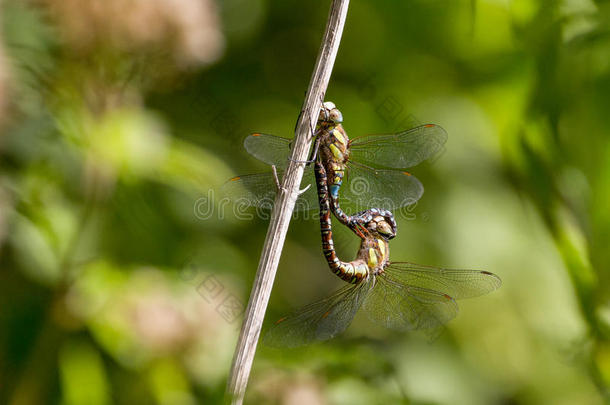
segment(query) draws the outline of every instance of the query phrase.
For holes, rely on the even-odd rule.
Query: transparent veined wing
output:
[[[456,299],[470,298],[480,296],[491,292],[499,288],[502,283],[500,278],[496,275],[490,272],[480,270],[458,269],[448,269],[431,266],[427,266],[406,262],[392,262],[385,268],[385,272],[394,279],[403,284],[437,291],[448,295]]]
[[[277,193],[277,186],[272,172],[266,172],[233,177],[221,186],[219,191],[221,198],[227,199],[236,206],[243,208],[252,207],[256,207],[268,210],[272,209]],[[313,168],[306,168],[303,178],[301,188],[305,188],[308,184],[311,184],[307,190],[299,196],[295,204],[294,211],[306,211],[319,209],[317,193],[313,171]],[[283,171],[278,171],[278,179],[282,179]]]
[[[274,347],[295,347],[305,345],[315,341],[322,341],[330,339],[342,332],[350,325],[356,313],[361,306],[372,285],[371,281],[364,281],[358,284],[346,286],[335,292],[329,297],[311,304],[277,321],[264,335],[263,341],[266,345]]]
[[[378,135],[369,135],[352,139],[350,143],[350,159],[368,166],[404,169],[415,166],[423,161],[432,157],[441,151],[447,139],[447,132],[441,127],[434,124],[426,124],[399,133]]]
[[[354,160],[349,162],[344,183],[340,192],[340,204],[346,212],[355,211],[374,207],[391,210],[410,205],[419,200],[423,193],[423,187],[417,178],[404,171],[379,169],[372,168],[385,165],[393,166],[384,161],[370,161],[368,166]],[[353,144],[358,150],[360,146],[369,145],[351,155],[359,157],[362,163],[362,152],[386,149],[396,151],[400,156],[392,161],[397,162],[413,159],[414,153],[425,159],[433,153],[431,148],[426,150],[424,146],[432,144],[419,141],[419,148],[406,148],[407,144],[417,144],[416,140],[427,134],[436,133],[435,128],[441,128],[434,125],[429,125],[416,128],[401,134],[389,135],[373,135],[361,138]],[[260,206],[269,206],[275,195],[276,186],[273,177],[265,175],[251,175],[235,178],[229,182],[231,191],[235,198],[231,199],[245,205]],[[243,143],[248,152],[258,159],[268,164],[274,164],[277,168],[285,167],[288,160],[290,139],[264,134],[251,134]],[[297,201],[296,211],[317,209],[317,199],[315,189],[315,179],[310,165],[304,175],[303,185],[312,184],[306,194]],[[248,191],[245,196],[239,192],[243,184]],[[416,131],[420,128],[424,129],[423,134]],[[400,155],[401,151],[408,155]],[[367,141],[370,137],[374,142]],[[411,153],[410,158],[407,152]]]
[[[448,295],[432,290],[404,284],[385,272],[376,277],[375,285],[364,303],[364,309],[371,320],[389,329],[402,330],[437,329],[455,317],[458,312],[458,306],[454,299]]]
[[[371,169],[355,165],[350,165],[339,193],[339,202],[342,209],[349,214],[372,207],[391,210],[410,205],[418,201],[422,195],[424,190],[423,186],[417,178],[406,172],[395,170]],[[272,172],[235,176],[220,187],[221,198],[227,198],[231,202],[242,207],[256,207],[268,209],[272,208],[277,192],[277,186]],[[310,185],[306,191],[300,195],[295,204],[295,211],[319,210],[316,184],[312,166],[308,166],[305,170],[301,184],[301,190]],[[278,171],[278,178],[282,179],[283,171]]]
[[[344,183],[339,192],[340,198],[339,203],[344,210],[357,211],[374,207],[381,209],[392,210],[413,204],[420,199],[424,191],[423,185],[416,177],[407,172],[394,170],[373,169],[356,164],[349,163]]]
[[[281,137],[273,135],[258,133],[254,133],[245,138],[244,143],[244,147],[248,153],[257,159],[269,165],[274,165],[279,168],[283,168],[287,167],[289,155],[290,155],[290,144],[291,140]]]
[[[224,199],[228,199],[233,204],[245,207],[257,207],[270,209],[274,203],[277,192],[277,188],[272,173],[259,173],[233,177],[220,187],[220,196]]]

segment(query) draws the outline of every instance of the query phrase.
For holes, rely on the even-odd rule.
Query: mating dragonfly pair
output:
[[[429,124],[391,135],[372,135],[350,140],[342,126],[343,116],[332,102],[325,102],[322,107],[316,128],[312,160],[316,164],[305,172],[304,179],[308,182],[314,176],[317,194],[304,192],[294,209],[319,209],[323,253],[332,272],[349,284],[322,300],[309,305],[279,320],[263,337],[267,345],[292,347],[329,339],[342,332],[348,327],[359,309],[363,307],[371,320],[391,329],[404,330],[422,329],[434,332],[457,315],[458,307],[454,300],[482,295],[497,289],[501,284],[499,277],[485,270],[447,269],[390,260],[388,241],[396,236],[397,226],[391,210],[415,203],[423,193],[423,187],[417,178],[404,170],[436,155],[442,148],[447,138],[445,131],[437,125]],[[234,177],[223,187],[225,194],[236,201],[259,207],[266,206],[276,191],[276,179],[269,173]],[[247,151],[258,159],[282,169],[288,161],[290,140],[270,135],[252,134],[244,142]],[[360,239],[360,247],[354,260],[346,262],[340,260],[334,248],[331,211],[339,222],[351,229]],[[348,215],[341,206],[346,200],[349,207],[371,207],[353,215]],[[361,182],[367,187],[358,187],[356,182]]]

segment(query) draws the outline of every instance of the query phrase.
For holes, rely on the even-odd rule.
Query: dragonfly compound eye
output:
[[[333,109],[336,109],[336,105],[331,101],[326,101],[325,103],[324,101],[322,108],[327,110],[329,111]]]
[[[333,108],[335,109],[330,110],[329,116],[329,120],[336,123],[340,123],[343,121],[342,114],[337,108]]]
[[[388,239],[390,239],[394,238],[396,234],[394,229],[393,228],[389,223],[385,221],[382,221],[377,223],[377,230],[379,234],[384,236]]]

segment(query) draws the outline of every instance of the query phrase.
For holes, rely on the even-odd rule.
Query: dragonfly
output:
[[[458,306],[455,300],[480,296],[491,292],[501,287],[501,279],[489,271],[464,269],[452,269],[421,265],[408,262],[394,262],[390,260],[388,241],[396,235],[395,223],[387,218],[392,212],[373,209],[364,211],[358,216],[370,218],[369,223],[358,225],[356,233],[362,240],[355,260],[347,263],[339,260],[334,250],[326,174],[323,165],[316,161],[315,168],[320,207],[320,220],[323,252],[331,271],[348,284],[324,299],[308,305],[277,321],[264,335],[263,342],[271,347],[294,347],[330,339],[346,330],[361,307],[373,322],[388,328],[401,331],[426,330],[433,334],[458,314]]]
[[[353,227],[353,218],[345,214],[339,205],[339,188],[343,205],[355,211],[371,207],[390,210],[413,204],[419,200],[424,190],[420,181],[406,170],[438,154],[448,138],[444,128],[434,124],[427,124],[393,134],[364,136],[350,140],[342,126],[343,116],[333,103],[328,101],[323,104],[314,133],[315,139],[310,163],[319,157],[325,166],[330,182],[331,209],[340,222]],[[258,173],[231,178],[222,188],[223,195],[239,205],[271,208],[277,189],[277,178],[271,173]],[[289,160],[291,140],[273,135],[254,132],[244,140],[244,146],[247,152],[259,160],[275,167],[281,175]],[[318,209],[316,189],[310,188],[302,194],[295,204],[295,211]],[[303,182],[312,182],[314,175],[312,166],[307,166]]]

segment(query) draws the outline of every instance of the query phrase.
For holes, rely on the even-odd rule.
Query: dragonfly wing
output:
[[[447,132],[441,127],[434,124],[425,124],[396,134],[376,135],[371,135],[355,138],[350,142],[351,159],[366,165],[374,167],[407,168],[412,167],[434,156],[442,150],[447,139]]]
[[[244,143],[244,147],[249,154],[261,161],[270,165],[274,165],[279,168],[285,168],[287,165],[290,152],[290,139],[288,139],[272,135],[259,133],[254,133],[245,138]]]
[[[255,207],[268,210],[272,209],[277,193],[277,187],[275,179],[272,172],[267,172],[234,177],[220,187],[220,197],[229,201],[240,208]],[[306,211],[314,209],[318,209],[318,204],[317,191],[314,183],[302,194],[299,197],[295,203],[295,211]],[[306,187],[309,182],[313,182],[313,173],[311,168],[307,168],[303,177],[302,187]],[[283,171],[278,171],[278,178],[281,179],[283,175]]]
[[[374,207],[381,209],[392,210],[413,204],[420,199],[424,191],[423,185],[416,177],[407,172],[395,170],[375,170],[355,164],[349,164],[345,183],[342,187],[340,193],[341,197],[340,202],[343,208],[357,211]]]
[[[234,177],[221,186],[220,193],[222,199],[227,199],[236,206],[245,207],[256,207],[268,209],[272,209],[277,192],[277,188],[272,173],[258,173],[247,175]]]
[[[376,277],[376,283],[364,304],[367,314],[371,320],[388,328],[398,330],[438,329],[457,315],[458,307],[454,299],[447,295],[428,289],[406,285],[390,275],[384,273]]]
[[[330,339],[347,329],[363,302],[370,288],[370,282],[363,282],[358,284],[346,286],[335,292],[331,296],[307,306],[277,321],[264,335],[263,341],[266,345],[274,347],[295,347],[305,345],[317,341],[322,341]]]
[[[455,299],[459,299],[475,297],[486,294],[495,290],[501,286],[501,279],[496,275],[490,272],[478,270],[458,269],[448,269],[422,265],[406,262],[393,262],[384,270],[394,279],[398,280],[403,284],[433,290],[447,294]]]

